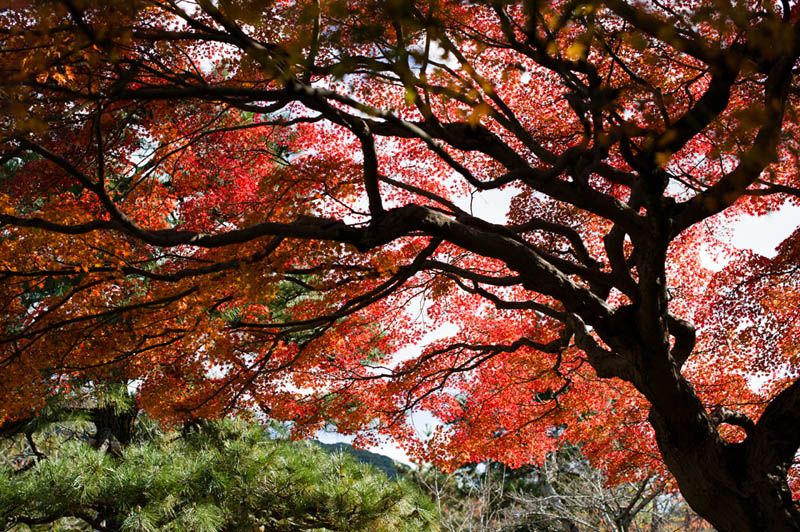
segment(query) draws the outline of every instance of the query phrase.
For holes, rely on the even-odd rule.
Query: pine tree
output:
[[[73,396],[45,411],[41,417],[16,424],[14,433],[6,426],[6,464],[0,466],[0,529],[7,531],[44,530],[63,532],[69,530],[132,531],[320,531],[418,532],[435,530],[436,515],[431,502],[407,481],[391,481],[370,466],[356,462],[345,453],[328,453],[312,442],[289,442],[262,424],[242,419],[198,420],[177,430],[167,430],[138,414],[124,388],[95,390],[92,398]]]

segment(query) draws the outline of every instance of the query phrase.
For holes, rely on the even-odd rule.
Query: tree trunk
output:
[[[110,405],[100,408],[96,408],[91,411],[91,421],[95,424],[96,430],[94,437],[94,448],[100,448],[104,443],[108,442],[109,450],[116,453],[129,444],[133,437],[133,426],[139,410],[133,408],[121,409],[114,405]]]
[[[674,476],[687,503],[720,532],[800,532],[800,512],[792,499],[787,480],[788,470],[800,444],[800,379],[775,396],[756,423],[742,414],[722,409],[710,414],[691,384],[683,376],[680,369],[695,347],[694,329],[670,318],[666,289],[666,246],[657,243],[667,241],[661,235],[662,228],[653,227],[650,242],[639,243],[644,251],[638,262],[640,298],[626,313],[615,312],[615,316],[632,316],[634,326],[609,320],[609,325],[600,332],[608,344],[620,351],[631,364],[628,380],[652,403],[649,420],[655,432],[658,447],[669,470]],[[742,427],[747,435],[742,443],[725,442],[717,431],[723,421]]]
[[[680,432],[668,426],[658,414],[651,412],[650,419],[655,430],[658,445],[667,466],[677,479],[680,490],[688,504],[720,532],[800,532],[800,513],[792,498],[786,479],[787,471],[781,466],[770,472],[764,472],[764,465],[757,456],[748,458],[743,444],[728,444],[709,438],[701,442],[689,442],[680,437]]]

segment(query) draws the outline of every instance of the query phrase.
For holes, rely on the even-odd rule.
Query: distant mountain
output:
[[[325,443],[314,440],[314,442],[329,452],[344,452],[350,454],[356,461],[369,464],[383,472],[388,478],[393,479],[397,478],[399,471],[408,467],[386,456],[361,449],[355,449],[352,445],[345,443]]]

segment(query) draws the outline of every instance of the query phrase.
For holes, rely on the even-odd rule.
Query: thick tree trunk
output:
[[[721,532],[800,532],[800,512],[792,500],[786,479],[786,469],[777,468],[770,472],[764,472],[764,463],[758,463],[758,457],[747,458],[743,444],[726,444],[714,439],[715,434],[701,442],[690,442],[682,439],[680,431],[667,425],[657,413],[651,412],[650,420],[655,430],[659,448],[668,467],[677,479],[681,492],[688,503],[696,512]]]
[[[638,242],[643,252],[639,257],[639,299],[630,308],[615,312],[621,316],[632,315],[634,327],[623,324],[614,328],[614,320],[608,320],[611,326],[599,331],[608,344],[616,348],[631,364],[630,381],[652,403],[649,419],[654,429],[658,446],[666,465],[677,481],[682,494],[694,511],[722,532],[800,532],[800,511],[792,499],[787,480],[788,470],[800,444],[800,379],[774,398],[756,423],[745,415],[723,408],[711,414],[680,370],[694,348],[694,328],[670,318],[666,290],[666,245],[662,227],[654,226],[649,240]],[[742,443],[726,443],[718,433],[718,426],[724,422],[741,426],[747,435]]]
[[[671,356],[658,358],[652,357],[640,375],[648,375],[648,379],[640,379],[636,386],[650,399],[652,406],[649,419],[654,429],[658,446],[666,465],[676,479],[682,494],[693,510],[721,532],[800,532],[800,511],[793,501],[787,482],[787,473],[797,449],[798,430],[800,426],[796,421],[800,391],[800,384],[796,383],[775,399],[762,415],[757,424],[748,419],[719,417],[708,413],[690,385],[672,365]],[[742,443],[725,442],[716,429],[722,420],[742,425],[748,434]]]

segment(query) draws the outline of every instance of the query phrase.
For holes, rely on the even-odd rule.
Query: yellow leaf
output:
[[[475,127],[479,124],[481,119],[484,115],[488,115],[491,111],[490,105],[482,103],[475,106],[470,114],[468,115],[467,120],[471,127]]]
[[[655,161],[657,165],[663,168],[667,165],[670,159],[672,154],[669,152],[663,151],[665,152],[655,152]]]
[[[569,46],[565,52],[565,55],[571,60],[576,61],[585,58],[585,54],[587,50],[587,46],[581,42],[575,42]]]

